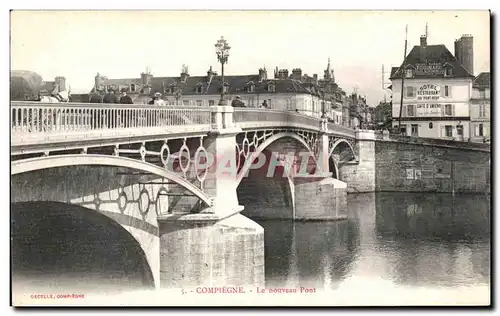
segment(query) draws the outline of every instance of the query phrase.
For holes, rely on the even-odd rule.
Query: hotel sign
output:
[[[415,72],[414,70],[415,75],[428,76],[444,75],[444,69],[441,63],[418,63],[416,64],[415,65]]]
[[[442,110],[442,105],[440,104],[417,104],[416,107],[416,116],[441,116]]]
[[[440,96],[440,87],[432,84],[427,84],[420,86],[420,87],[417,91],[417,99],[420,100],[438,100]]]

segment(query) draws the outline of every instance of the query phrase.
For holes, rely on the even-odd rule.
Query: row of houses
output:
[[[426,36],[420,37],[420,45],[413,47],[400,66],[392,68],[390,79],[393,84],[389,87],[392,91],[392,127],[396,130],[400,128],[403,134],[419,137],[440,138],[444,139],[482,142],[489,141],[490,135],[490,72],[483,72],[474,77],[473,72],[473,38],[469,35],[465,35],[455,42],[455,55],[448,50],[445,45],[428,45]],[[401,126],[398,125],[401,112]],[[403,94],[403,102],[401,103],[401,94]]]
[[[222,90],[229,101],[237,97],[248,107],[265,107],[269,109],[288,110],[319,118],[325,116],[335,123],[347,126],[361,126],[366,117],[366,98],[355,94],[349,95],[335,83],[334,71],[331,67],[329,59],[322,79],[316,73],[312,76],[304,74],[299,67],[292,70],[275,68],[273,77],[269,76],[266,67],[259,69],[258,73],[246,75],[236,75],[224,76],[224,83],[221,76],[210,67],[204,76],[191,76],[187,66],[183,66],[179,76],[171,77],[154,77],[148,69],[137,78],[111,79],[98,73],[95,77],[94,86],[88,95],[72,95],[72,102],[88,102],[94,96],[110,93],[119,93],[126,92],[136,104],[147,104],[155,93],[161,93],[163,98],[169,105],[200,106],[210,106],[218,104]]]

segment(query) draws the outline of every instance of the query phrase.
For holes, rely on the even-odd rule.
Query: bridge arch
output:
[[[281,139],[288,138],[294,139],[294,140],[298,141],[301,145],[305,147],[310,154],[316,165],[317,161],[313,151],[304,139],[295,133],[291,132],[281,132],[274,135],[267,139],[261,144],[256,148],[254,152],[250,153],[248,158],[246,159],[244,164],[237,176],[236,187],[240,184],[242,180],[249,171],[252,164],[254,160],[258,158],[261,153],[272,144]]]
[[[13,287],[20,286],[36,287],[40,282],[44,285],[57,282],[57,289],[91,290],[96,287],[105,288],[109,286],[111,291],[125,288],[155,288],[155,279],[151,264],[140,244],[124,227],[106,215],[78,205],[52,201],[31,201],[11,203],[11,229],[12,251]]]
[[[177,175],[173,172],[149,163],[125,157],[118,156],[91,154],[77,154],[73,155],[67,155],[40,157],[14,161],[11,164],[11,175],[23,173],[42,169],[82,165],[88,165],[111,166],[129,168],[151,173],[158,176],[175,182],[195,195],[209,206],[212,206],[213,202],[211,198],[193,184],[181,177]]]
[[[278,161],[276,172],[272,175],[268,175],[270,165],[268,162],[273,150],[281,151],[286,149],[287,146],[293,146],[295,151],[300,150],[307,151],[310,155],[309,162],[317,166],[317,160],[312,149],[304,139],[298,135],[292,132],[280,132],[268,138],[257,147],[254,152],[250,153],[237,176],[237,188],[238,198],[241,204],[246,207],[242,214],[252,218],[275,218],[288,219],[295,218],[295,187],[293,176],[284,174],[285,166],[285,161]],[[254,169],[250,168],[252,164],[262,153],[268,161],[259,169]],[[292,140],[295,144],[283,143],[278,143],[279,140]],[[274,143],[277,148],[273,148]]]
[[[332,173],[332,177],[338,179],[340,178],[339,169],[339,164],[348,161],[356,160],[357,158],[354,149],[351,144],[344,139],[337,139],[333,144],[329,152],[329,169]]]

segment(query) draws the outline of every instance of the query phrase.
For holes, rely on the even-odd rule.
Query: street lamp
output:
[[[216,49],[217,58],[220,63],[221,63],[222,81],[221,94],[221,98],[218,105],[221,106],[227,105],[225,104],[224,95],[225,92],[224,87],[224,64],[228,62],[229,53],[230,47],[225,39],[221,35],[221,39],[219,39],[215,45]]]

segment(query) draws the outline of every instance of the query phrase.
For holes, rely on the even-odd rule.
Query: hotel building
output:
[[[419,46],[414,46],[399,68],[393,67],[391,73],[393,100],[392,114],[393,120],[393,128],[398,128],[400,110],[401,106],[401,92],[403,95],[403,99],[401,115],[401,130],[406,135],[416,137],[423,137],[467,141],[471,136],[470,104],[474,77],[450,51],[443,45],[427,45],[427,36],[421,36]],[[472,54],[472,45],[466,49],[461,49],[457,53],[462,60],[470,61],[471,57],[466,54]],[[467,35],[467,43],[472,43],[472,38]],[[402,88],[402,79],[404,75],[404,84]]]

